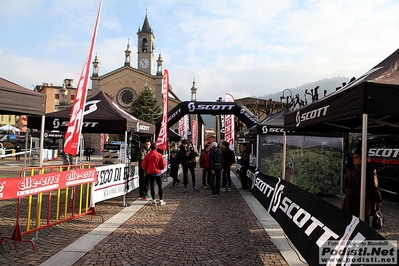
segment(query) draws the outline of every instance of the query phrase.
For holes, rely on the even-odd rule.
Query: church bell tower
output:
[[[139,27],[137,34],[138,34],[138,69],[149,74],[152,74],[153,63],[154,59],[154,47],[155,47],[154,43],[155,37],[148,21],[147,14],[146,13],[145,19],[141,31]]]

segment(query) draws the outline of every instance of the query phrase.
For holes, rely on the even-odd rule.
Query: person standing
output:
[[[178,169],[180,164],[180,160],[178,156],[178,152],[177,145],[174,141],[171,145],[170,156],[169,155],[170,171],[170,175],[172,178],[173,179],[172,188],[176,186],[177,186],[180,181],[178,178]]]
[[[231,172],[231,167],[235,162],[235,156],[234,151],[230,149],[229,144],[226,140],[222,144],[222,148],[223,160],[224,164],[223,165],[222,182],[222,186],[221,191],[226,191],[226,187],[228,182],[228,191],[231,192],[231,182],[232,184],[230,170]]]
[[[215,142],[212,143],[212,148],[210,152],[211,172],[212,176],[210,179],[210,184],[212,191],[212,196],[216,196],[217,197],[219,195],[220,187],[221,172],[223,168],[223,155],[221,151],[219,150],[218,146],[219,145]]]
[[[144,143],[140,150],[139,155],[139,160],[138,164],[139,168],[139,196],[142,200],[146,200],[147,198],[148,189],[149,183],[148,178],[146,173],[141,166],[142,162],[147,154],[150,152],[150,148],[151,142],[148,138]]]
[[[208,189],[207,184],[211,183],[209,182],[211,175],[211,169],[210,154],[209,154],[211,146],[208,144],[206,144],[202,153],[201,152],[200,161],[200,166],[202,170],[202,184],[204,189]]]
[[[20,154],[22,150],[21,146],[17,143],[15,147],[15,151],[16,153],[15,157],[17,161],[20,160]]]
[[[360,211],[360,191],[361,169],[361,151],[355,151],[353,155],[353,165],[349,166],[346,170],[343,183],[343,192],[346,194],[343,202],[342,209],[350,213],[355,216],[359,217]],[[366,169],[366,183],[365,206],[365,221],[368,223],[370,217],[373,213],[375,205],[382,205],[382,199],[380,191],[378,187],[378,180],[377,176],[376,169],[369,164],[367,164]]]
[[[241,153],[240,152],[241,157],[240,162],[240,166],[241,166],[239,175],[240,177],[241,183],[242,187],[238,189],[241,190],[247,191],[248,190],[247,179],[247,172],[249,168],[250,164],[250,153],[248,149],[247,148],[247,144],[245,143],[243,143],[239,145]]]
[[[150,143],[150,151],[144,158],[141,164],[142,169],[145,171],[148,177],[150,186],[154,206],[158,205],[155,196],[155,186],[154,182],[156,182],[158,187],[159,205],[164,205],[166,204],[163,198],[163,192],[162,183],[161,172],[167,165],[165,160],[163,156],[157,151],[157,147],[156,143]]]
[[[195,173],[194,169],[195,165],[194,159],[197,155],[194,151],[193,147],[189,145],[189,140],[187,139],[183,139],[179,148],[179,156],[181,164],[183,168],[183,180],[184,186],[185,188],[183,192],[187,194],[188,176],[188,170],[191,173],[193,189],[199,193],[199,189],[196,187],[195,183]]]
[[[90,156],[92,152],[92,151],[89,145],[86,145],[86,147],[84,151],[84,153],[86,157],[86,161],[90,161]]]

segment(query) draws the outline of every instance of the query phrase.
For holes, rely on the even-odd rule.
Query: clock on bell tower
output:
[[[152,74],[153,61],[154,57],[154,43],[155,37],[150,26],[148,21],[147,14],[146,14],[145,18],[141,31],[139,27],[137,34],[138,34],[138,69],[149,74]]]

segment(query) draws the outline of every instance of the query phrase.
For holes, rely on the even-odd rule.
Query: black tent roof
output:
[[[29,115],[27,114],[36,115],[45,115],[46,95],[28,89],[0,77],[0,114],[12,114]]]
[[[288,108],[285,108],[280,111],[275,113],[268,116],[262,121],[256,125],[244,131],[239,132],[237,133],[237,137],[241,137],[252,138],[259,134],[283,134],[284,120],[284,116],[292,111]]]
[[[136,133],[149,134],[155,134],[155,125],[139,120],[121,109],[114,103],[101,91],[96,95],[86,100],[85,113],[83,121],[82,133],[121,133],[132,130]],[[69,121],[71,111],[71,108],[46,114],[45,123],[45,130],[51,130],[66,131]],[[29,116],[28,121],[28,128],[40,129],[41,117]]]
[[[286,131],[300,131],[304,130],[308,131],[339,132],[360,132],[362,129],[362,114],[368,114],[368,132],[373,133],[383,132],[386,133],[399,133],[399,109],[397,105],[399,101],[399,48],[387,58],[360,77],[341,89],[315,102],[288,114],[285,117],[284,127]]]

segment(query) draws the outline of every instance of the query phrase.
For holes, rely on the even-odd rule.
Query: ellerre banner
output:
[[[60,172],[55,172],[21,178],[8,178],[0,182],[0,200],[7,199],[19,198],[59,189],[63,189],[70,186],[74,186],[87,183],[96,182],[97,180],[97,171],[93,168],[91,169],[82,169]]]
[[[349,247],[345,246],[346,241],[360,240],[364,242],[370,240],[386,240],[378,232],[362,221],[348,213],[314,195],[307,192],[284,180],[277,178],[265,175],[256,170],[254,173],[249,171],[247,175],[252,179],[251,192],[276,221],[278,222],[288,237],[306,260],[309,265],[342,265],[333,263],[320,263],[320,257],[319,253],[328,241],[334,240],[337,244],[333,249],[331,253],[331,257],[339,257],[339,251],[335,252],[334,249],[342,251]],[[397,252],[396,245],[390,244],[392,249]],[[344,265],[351,265],[351,262]]]

